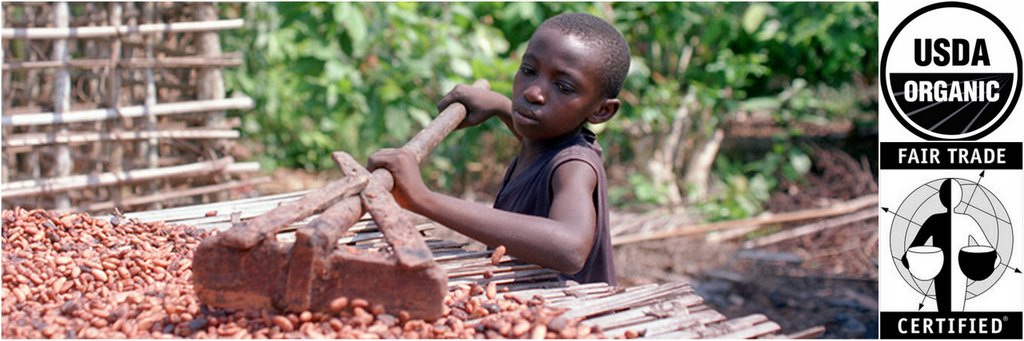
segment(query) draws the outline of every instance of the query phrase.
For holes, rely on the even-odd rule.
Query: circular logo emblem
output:
[[[943,2],[927,6],[916,11],[901,22],[890,36],[883,51],[880,66],[881,91],[890,110],[903,126],[918,136],[928,140],[976,140],[994,131],[1009,116],[1019,97],[1021,85],[1021,53],[1012,35],[1006,26],[991,13],[974,5],[958,2]]]
[[[961,310],[964,302],[986,292],[1002,277],[1012,256],[1014,237],[1012,225],[1007,211],[999,199],[988,189],[970,180],[958,178],[934,179],[910,193],[894,213],[895,217],[891,225],[889,247],[900,276],[921,295],[939,301],[940,311]]]

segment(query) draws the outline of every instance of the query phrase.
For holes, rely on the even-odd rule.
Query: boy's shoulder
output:
[[[566,162],[577,160],[589,164],[599,175],[603,175],[603,154],[601,146],[596,139],[596,135],[585,128],[580,138],[559,151],[552,159],[552,166],[557,167]]]

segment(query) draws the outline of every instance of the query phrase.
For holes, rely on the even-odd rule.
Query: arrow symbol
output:
[[[884,212],[893,214],[895,216],[903,219],[906,220],[912,224],[916,225],[921,226],[921,225],[915,222],[908,218],[902,216],[893,211],[890,211],[889,208],[885,207],[881,207]]]
[[[929,285],[928,287],[924,292],[924,296],[919,304],[919,311],[923,308],[924,304],[924,302],[927,298],[927,294],[930,290],[935,281],[933,280],[932,280]]]
[[[1002,263],[999,264],[1009,269],[1014,270],[1015,273],[1022,273],[1020,269],[1019,271],[1019,268],[1014,268],[1009,266],[1009,265]]]
[[[970,204],[972,200],[975,193],[980,186],[980,182],[982,178],[983,178],[985,174],[985,170],[984,170],[980,173],[978,181],[977,180],[976,185],[972,191],[971,195],[967,201],[965,203]]]

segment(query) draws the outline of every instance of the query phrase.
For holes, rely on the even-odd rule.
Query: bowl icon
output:
[[[975,246],[968,246],[961,248],[958,257],[959,265],[962,272],[967,278],[976,281],[980,281],[989,277],[994,271],[998,265],[998,256],[996,251],[993,247],[977,245]]]
[[[906,255],[909,266],[908,268],[912,276],[920,280],[930,280],[936,277],[941,270],[944,262],[943,252],[940,248],[932,246],[917,246],[908,249]]]

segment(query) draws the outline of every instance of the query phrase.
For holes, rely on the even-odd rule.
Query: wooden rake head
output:
[[[443,300],[447,292],[447,275],[433,260],[431,251],[390,193],[393,183],[392,175],[382,168],[370,173],[344,152],[334,152],[332,157],[345,176],[295,201],[287,203],[204,240],[193,255],[193,285],[200,301],[211,306],[232,309],[274,309],[293,312],[329,310],[330,302],[339,297],[362,298],[395,314],[405,310],[411,318],[433,320],[442,317]],[[466,108],[454,102],[404,146],[420,161],[466,117]],[[338,240],[365,212],[369,212],[393,252],[387,255],[363,253],[337,247]],[[321,214],[308,224],[297,229],[295,243],[278,242],[276,235],[283,228],[317,212]],[[486,81],[477,81],[474,86],[487,88]]]

